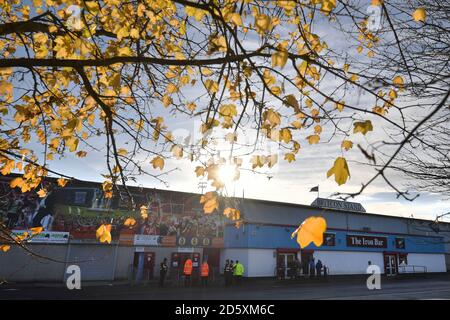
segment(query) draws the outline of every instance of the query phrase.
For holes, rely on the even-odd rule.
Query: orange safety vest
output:
[[[208,277],[209,273],[209,267],[207,263],[206,262],[201,265],[201,277]]]
[[[190,275],[192,274],[192,270],[193,266],[192,261],[191,259],[187,259],[185,262],[184,266],[184,270],[183,271],[185,275]]]

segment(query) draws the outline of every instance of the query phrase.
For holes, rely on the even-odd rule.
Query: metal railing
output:
[[[275,267],[274,270],[274,277],[280,280],[292,279],[305,278],[310,277],[309,270],[307,274],[303,272],[303,268],[287,268],[287,272],[286,273],[286,268]],[[328,266],[323,266],[321,272],[321,277],[324,277],[325,273],[324,272],[326,268],[326,276],[330,275],[330,270]],[[316,272],[315,275],[316,277]]]
[[[427,273],[427,267],[425,266],[405,265],[407,266],[398,266],[398,273],[401,274],[408,274],[423,273]]]

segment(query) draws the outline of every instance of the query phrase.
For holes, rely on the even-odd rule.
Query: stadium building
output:
[[[199,194],[133,187],[128,188],[137,208],[147,206],[148,218],[142,219],[139,209],[130,210],[129,194],[124,191],[110,199],[104,198],[100,183],[78,181],[69,183],[65,188],[55,190],[43,201],[33,193],[24,193],[9,188],[10,177],[0,177],[0,218],[14,234],[22,234],[35,225],[43,225],[44,231],[31,239],[27,245],[36,255],[30,255],[23,249],[13,245],[8,252],[0,254],[0,278],[9,281],[63,281],[67,278],[66,269],[71,264],[80,265],[82,280],[129,280],[136,281],[149,280],[159,275],[158,266],[165,257],[169,262],[169,277],[176,281],[182,281],[182,269],[185,259],[192,258],[195,276],[203,259],[208,258],[212,279],[220,279],[226,259],[238,260],[244,264],[246,277],[271,277],[280,276],[280,269],[287,277],[312,258],[322,261],[330,275],[365,274],[368,264],[377,265],[385,275],[394,276],[404,273],[426,273],[447,272],[450,261],[450,249],[449,244],[450,224],[425,220],[367,213],[361,204],[327,199],[317,198],[310,206],[251,199],[231,199],[241,210],[242,220],[239,227],[219,213],[205,215],[199,202]],[[322,216],[328,221],[322,247],[311,245],[301,250],[290,234],[309,216]],[[112,225],[112,242],[108,244],[99,243],[95,237],[97,226],[107,223]],[[124,219],[134,217],[137,223],[131,227],[124,226]]]
[[[297,261],[300,265],[314,258],[316,262],[319,260],[328,267],[329,273],[333,275],[352,274],[365,274],[369,264],[378,265],[385,275],[396,275],[403,272],[446,272],[450,261],[448,241],[445,237],[450,229],[448,224],[441,223],[437,224],[431,221],[366,213],[361,204],[327,199],[318,198],[309,206],[248,199],[243,200],[242,210],[245,214],[245,224],[237,229],[230,225],[225,228],[224,245],[221,255],[221,261],[228,257],[233,257],[247,265],[247,276],[252,277],[273,276],[277,267],[281,265],[288,275],[290,265]],[[317,247],[313,244],[301,250],[294,239],[289,238],[293,231],[309,216],[322,216],[328,221],[323,246]]]

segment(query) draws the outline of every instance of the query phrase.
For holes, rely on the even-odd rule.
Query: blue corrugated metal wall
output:
[[[327,232],[335,234],[335,246],[322,246],[319,248],[312,244],[305,249],[323,250],[379,252],[382,251],[389,251],[415,253],[445,253],[445,248],[443,238],[439,237],[432,237],[375,233],[367,233],[355,231],[347,231],[328,229]],[[225,248],[299,248],[295,238],[291,240],[291,235],[295,228],[291,227],[251,224],[246,224],[238,228],[230,225],[225,228],[225,236],[224,240]],[[347,247],[346,234],[353,235],[382,236],[388,238],[387,248]],[[395,245],[395,237],[400,237],[405,239],[405,249],[398,249]]]

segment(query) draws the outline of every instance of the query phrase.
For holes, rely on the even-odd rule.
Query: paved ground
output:
[[[135,300],[146,299],[191,300],[216,300],[220,299],[239,300],[267,300],[278,299],[282,300],[303,299],[356,299],[360,300],[379,299],[450,299],[450,276],[445,276],[414,279],[382,279],[381,290],[368,290],[363,279],[357,279],[321,282],[316,281],[296,282],[262,281],[254,283],[245,283],[240,287],[225,288],[221,286],[206,288],[183,288],[171,287],[160,289],[156,285],[140,286],[133,286],[122,284],[85,284],[81,290],[69,290],[57,284],[38,285],[16,284],[0,285],[0,299],[96,299],[131,299]]]

